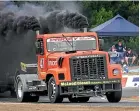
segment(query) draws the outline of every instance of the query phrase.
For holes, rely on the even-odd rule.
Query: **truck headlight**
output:
[[[118,75],[119,74],[119,70],[118,69],[114,69],[113,71],[113,75]]]

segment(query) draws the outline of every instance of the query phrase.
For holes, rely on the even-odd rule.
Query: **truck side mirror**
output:
[[[36,54],[38,54],[43,55],[44,53],[43,40],[38,40],[35,42],[36,50]]]
[[[99,47],[100,51],[103,51],[104,44],[104,40],[103,39],[99,39]]]
[[[37,40],[35,43],[36,54],[39,54],[39,45]]]

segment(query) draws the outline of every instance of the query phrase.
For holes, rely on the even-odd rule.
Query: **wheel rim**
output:
[[[51,92],[51,98],[54,98],[56,93],[56,86],[53,80],[51,83],[51,89],[50,94]]]
[[[22,85],[21,81],[19,81],[18,86],[18,96],[21,98],[23,94],[22,89],[23,85]]]

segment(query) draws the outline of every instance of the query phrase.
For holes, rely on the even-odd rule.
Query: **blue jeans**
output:
[[[124,59],[124,52],[117,52],[118,54],[119,59],[120,57],[120,60]]]
[[[110,60],[111,58],[110,62],[112,63],[116,63],[120,62],[120,58],[118,57],[111,57]]]
[[[123,59],[124,61],[124,52],[117,52],[118,56],[115,57],[111,57],[111,58],[110,62],[113,63],[120,63]]]

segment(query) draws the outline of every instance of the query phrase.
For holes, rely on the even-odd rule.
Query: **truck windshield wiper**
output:
[[[66,38],[67,41],[68,44],[69,42],[69,44],[72,48],[73,51],[73,40],[71,45],[70,41],[67,39],[67,37],[65,37],[62,33],[62,36]]]
[[[70,42],[67,38],[68,37],[65,37],[62,33],[62,36],[66,38],[67,42],[68,44],[69,42],[69,44],[72,48],[72,50],[71,51],[67,51],[64,53],[68,54],[71,53],[75,53],[76,51],[77,50],[73,50],[73,41],[72,39],[72,45]]]

